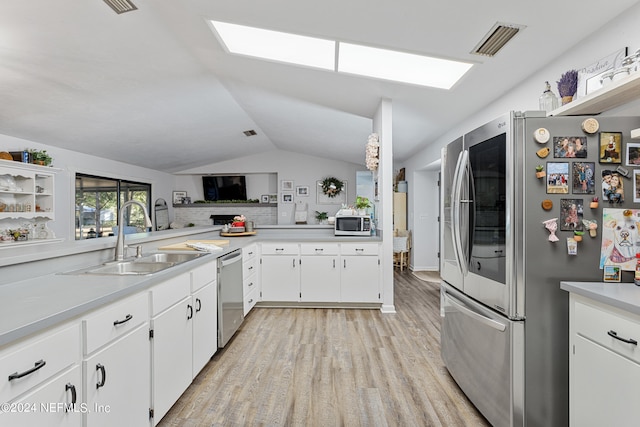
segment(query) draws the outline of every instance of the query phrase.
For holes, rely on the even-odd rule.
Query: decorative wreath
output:
[[[323,180],[321,184],[323,193],[329,197],[333,198],[340,194],[344,186],[344,182],[334,177],[328,177]]]

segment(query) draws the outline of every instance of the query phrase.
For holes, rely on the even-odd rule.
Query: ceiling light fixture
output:
[[[455,61],[402,52],[298,35],[215,21],[210,21],[213,30],[222,44],[230,53],[289,63],[356,75],[425,86],[449,89],[472,67],[472,63]]]
[[[108,5],[118,14],[135,10],[137,10],[137,8],[131,1],[127,0],[103,0]]]
[[[525,26],[513,24],[501,23],[499,22],[494,25],[484,37],[476,46],[471,53],[481,55],[492,57],[501,49],[521,30],[525,28]]]

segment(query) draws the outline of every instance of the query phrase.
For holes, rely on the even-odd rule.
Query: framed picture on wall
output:
[[[282,203],[293,203],[293,193],[289,192],[283,192],[282,195]]]
[[[294,181],[290,180],[282,180],[281,183],[281,190],[284,191],[293,191],[294,187]]]
[[[188,197],[187,196],[187,192],[185,191],[173,191],[172,194],[173,204],[183,204],[184,202],[184,198]]]
[[[296,196],[299,197],[308,197],[309,195],[309,187],[307,186],[297,186],[296,189]]]
[[[269,203],[269,195],[267,194],[263,195],[261,195],[261,203]]]

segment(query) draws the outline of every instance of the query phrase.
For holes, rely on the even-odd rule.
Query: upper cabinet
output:
[[[640,98],[640,72],[636,72],[620,80],[614,81],[603,87],[589,94],[550,112],[548,115],[553,116],[584,115],[595,115],[608,110],[638,99]]]
[[[40,217],[51,220],[55,219],[54,206],[54,171],[48,167],[26,164],[3,160],[0,164],[0,219],[17,218],[33,219]]]
[[[21,163],[12,161],[0,160],[0,247],[59,241],[47,226],[48,222],[55,219],[55,205],[54,201],[55,175],[58,170],[50,167]]]

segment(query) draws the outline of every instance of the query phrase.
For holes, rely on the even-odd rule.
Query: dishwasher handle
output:
[[[223,257],[219,258],[220,265],[223,266],[227,266],[234,263],[239,262],[242,260],[242,255],[241,251],[237,251],[229,254]]]

